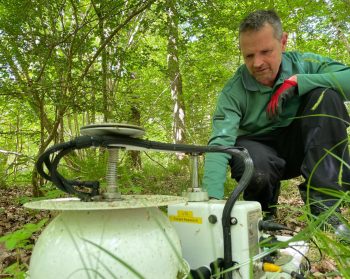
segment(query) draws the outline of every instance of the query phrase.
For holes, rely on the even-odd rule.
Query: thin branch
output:
[[[106,39],[101,45],[93,57],[85,68],[85,69],[80,79],[81,80],[86,76],[89,70],[95,61],[102,51],[110,42],[117,33],[125,26],[136,16],[148,8],[155,0],[150,0],[148,3],[139,9],[135,11],[125,19],[125,21],[119,25],[117,27]]]
[[[52,54],[54,49],[55,49],[55,45],[54,45],[50,47],[48,54],[44,61],[40,71],[35,81],[35,82],[39,82],[41,79],[43,75],[49,60],[50,60]]]
[[[0,153],[7,155],[13,155],[20,156],[24,156],[26,155],[17,152],[4,150],[0,149]]]

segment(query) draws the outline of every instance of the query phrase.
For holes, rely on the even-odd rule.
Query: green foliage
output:
[[[6,279],[25,279],[26,277],[26,266],[17,261],[4,269],[3,274],[4,275],[9,277],[3,277]]]
[[[349,243],[338,238],[331,234],[320,230],[316,230],[315,237],[316,238],[321,250],[330,258],[335,260],[336,264],[338,270],[333,271],[332,274],[325,274],[325,276],[340,276],[343,278],[350,278],[350,252]]]
[[[18,202],[19,206],[22,206],[24,204],[29,202],[42,200],[49,199],[63,198],[66,197],[66,194],[57,188],[53,185],[45,185],[45,188],[42,188],[41,191],[43,192],[43,196],[37,197],[26,196],[22,196],[18,197]]]
[[[33,223],[25,224],[22,228],[18,230],[0,237],[0,242],[4,243],[6,249],[10,251],[15,249],[19,254],[19,250],[25,250],[30,251],[33,247],[31,238],[33,235],[35,233],[42,229],[48,219],[43,219],[34,225]],[[12,264],[8,266],[3,270],[2,275],[8,276],[7,278],[22,279],[26,278],[27,266],[23,263],[18,260]]]
[[[0,243],[4,243],[7,250],[11,251],[16,250],[18,255],[20,250],[26,250],[30,251],[33,247],[31,236],[35,233],[42,229],[42,228],[49,219],[43,219],[36,224],[32,223],[25,224],[21,229],[12,232],[0,237]],[[8,266],[3,270],[2,275],[9,276],[4,278],[24,279],[26,276],[27,266],[19,260]]]
[[[24,153],[29,159],[11,167],[10,172],[17,174],[11,182],[29,181],[38,149],[49,134],[54,134],[53,141],[58,142],[77,136],[79,126],[95,121],[100,115],[116,122],[132,122],[146,128],[148,139],[172,142],[173,104],[170,94],[167,72],[167,27],[165,1],[158,1],[123,25],[128,15],[138,10],[138,1],[88,1],[74,2],[56,1],[49,4],[45,1],[32,2],[25,0],[17,1],[5,0],[0,2],[0,36],[2,43],[0,47],[0,93],[1,129],[0,146],[9,151]],[[286,31],[290,33],[290,48],[302,51],[314,51],[346,63],[350,62],[346,43],[349,26],[343,22],[349,22],[347,1],[281,1],[199,1],[177,0],[176,4],[178,15],[180,40],[178,46],[180,67],[183,83],[187,143],[206,144],[210,135],[212,114],[216,101],[217,94],[238,66],[242,63],[238,47],[237,30],[240,20],[254,9],[275,8],[281,16]],[[117,28],[121,28],[94,60],[94,56],[104,40]],[[136,109],[139,113],[139,119],[133,119],[132,113]],[[54,124],[59,122],[58,130],[54,130]],[[29,175],[21,177],[24,172]]]
[[[151,194],[174,195],[181,195],[182,192],[191,186],[190,166],[188,158],[181,160],[177,159],[175,155],[164,154],[155,152],[148,152],[141,155],[143,164],[141,169],[132,168],[127,161],[122,160],[118,168],[118,186],[122,194]]]
[[[185,160],[181,161],[173,155],[169,156],[162,161],[158,161],[158,163],[152,162],[148,162],[145,159],[145,164],[142,171],[143,173],[143,179],[142,184],[144,193],[154,193],[168,195],[181,195],[182,192],[191,186],[190,164],[187,158]]]
[[[349,268],[350,264],[350,252],[348,239],[346,240],[340,235],[335,234],[334,227],[328,223],[331,216],[335,216],[341,220],[346,227],[350,228],[349,217],[349,213],[347,210],[343,216],[335,211],[337,205],[327,210],[317,217],[317,218],[310,213],[310,209],[306,206],[300,207],[301,206],[283,205],[279,206],[279,210],[282,210],[288,212],[284,219],[291,219],[293,223],[296,222],[304,222],[305,224],[302,230],[293,232],[293,237],[287,242],[305,241],[309,247],[309,252],[305,255],[311,264],[320,262],[326,260],[325,262],[332,261],[335,265],[332,271],[327,271],[328,267],[324,265],[325,270],[322,276],[331,278],[339,276],[342,278],[350,278]],[[349,193],[341,193],[333,191],[325,191],[324,194],[340,198],[340,203],[343,204],[343,208],[349,208]],[[292,191],[298,191],[295,185],[290,185],[290,181],[285,181],[282,186],[284,191],[289,194],[286,196],[295,195]],[[269,244],[269,241],[265,241],[262,245],[268,245],[272,251],[277,249],[286,247],[285,243]],[[311,274],[305,273],[306,278],[314,278]],[[320,265],[318,267],[320,270],[324,267]]]
[[[173,142],[172,127],[174,118],[172,113],[174,102],[171,98],[167,70],[167,18],[165,1],[157,1],[141,13],[136,14],[141,2],[136,0],[126,1],[103,0],[97,1],[57,1],[1,0],[0,8],[0,149],[11,153],[0,153],[0,187],[31,183],[34,164],[39,150],[47,148],[46,139],[48,145],[64,141],[79,135],[79,127],[102,119],[117,122],[129,122],[143,126],[146,130],[145,138],[156,141]],[[310,0],[280,1],[176,0],[176,5],[179,17],[179,63],[183,84],[187,144],[207,144],[211,129],[211,116],[215,107],[217,94],[242,62],[238,46],[237,30],[240,20],[250,12],[257,9],[274,8],[281,16],[285,30],[289,33],[289,50],[309,51],[328,56],[344,63],[350,64],[349,30],[349,1],[314,1]],[[118,171],[121,192],[127,194],[153,193],[164,194],[179,194],[190,185],[189,163],[168,155],[158,154],[141,154],[142,169],[138,169],[123,155]],[[100,150],[85,150],[71,155],[63,163],[60,170],[64,176],[76,179],[100,181],[103,187],[106,165],[106,153]],[[57,190],[52,190],[52,185],[44,184],[43,188],[46,198],[53,198],[60,195]],[[227,196],[235,186],[235,182],[228,178],[225,193]],[[25,235],[22,231],[22,241],[11,243],[26,246],[25,237],[30,234],[30,228]],[[106,39],[115,31],[115,35],[107,43]],[[125,21],[134,13],[129,21]]]
[[[12,233],[10,233],[4,236],[0,237],[0,242],[6,243],[5,244],[6,249],[10,250],[19,249],[27,249],[25,250],[31,249],[33,245],[30,243],[30,239],[33,234],[38,231],[44,226],[48,219],[44,219],[42,220],[36,224],[30,223],[25,225],[20,229]]]
[[[6,187],[7,183],[6,179],[7,177],[7,172],[6,161],[6,157],[1,155],[0,156],[0,188],[2,188]]]
[[[350,253],[349,244],[348,240],[344,240],[341,236],[334,234],[334,228],[327,223],[328,216],[335,215],[334,209],[330,209],[330,210],[319,216],[318,220],[315,220],[308,224],[307,228],[301,232],[302,237],[304,235],[305,240],[309,240],[310,236],[315,240],[322,254],[334,260],[336,264],[337,269],[332,272],[334,274],[325,274],[325,276],[340,276],[343,278],[350,278]],[[350,227],[350,223],[345,219],[338,215],[337,215],[343,222],[349,229]]]

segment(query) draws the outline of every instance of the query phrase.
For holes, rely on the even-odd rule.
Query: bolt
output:
[[[214,224],[217,222],[217,217],[214,215],[210,215],[208,218],[209,223]]]
[[[234,217],[232,217],[231,220],[231,225],[236,225],[238,222],[238,220]]]

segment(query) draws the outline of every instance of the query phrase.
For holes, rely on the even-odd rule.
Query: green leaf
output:
[[[4,242],[5,244],[6,249],[10,250],[19,249],[17,248],[29,249],[33,246],[29,244],[28,245],[30,237],[36,232],[42,228],[47,221],[48,219],[46,218],[42,220],[35,224],[31,223],[25,225],[20,229],[14,232],[8,234],[2,237],[0,237],[0,242]]]

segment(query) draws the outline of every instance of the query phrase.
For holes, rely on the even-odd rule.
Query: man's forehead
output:
[[[261,34],[249,34],[247,33],[240,38],[240,43],[239,47],[242,52],[253,52],[263,50],[270,49],[276,46],[276,45],[279,41],[271,34],[270,37],[267,33]]]
[[[264,25],[257,29],[249,29],[244,31],[239,34],[239,44],[241,44],[242,40],[250,39],[252,40],[256,39],[257,35],[261,34],[265,35],[263,36],[269,35],[275,38],[276,39],[275,35],[275,31],[270,23],[265,23]]]

